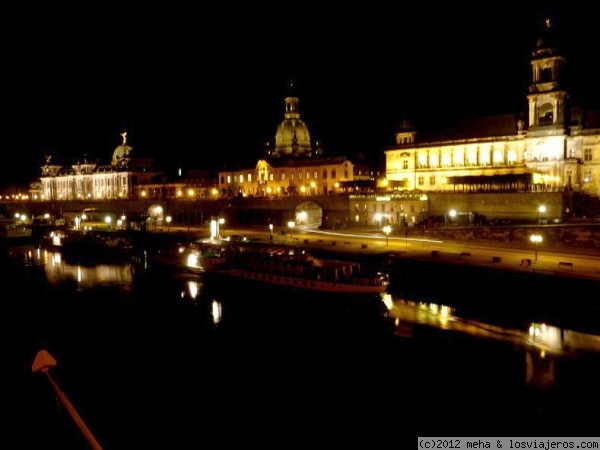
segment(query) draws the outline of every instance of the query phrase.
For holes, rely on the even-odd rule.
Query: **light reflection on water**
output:
[[[397,333],[403,336],[410,337],[414,335],[415,326],[424,325],[450,331],[458,332],[481,338],[498,340],[535,348],[547,353],[572,355],[582,351],[587,352],[600,352],[600,336],[557,327],[549,324],[532,322],[525,329],[510,328],[477,320],[462,318],[455,314],[455,309],[449,306],[423,302],[405,300],[386,294],[384,301],[390,310],[390,314],[394,317]]]
[[[131,285],[133,278],[132,266],[129,264],[122,265],[108,264],[85,265],[81,264],[71,264],[65,261],[60,252],[52,252],[45,249],[37,249],[35,255],[43,265],[48,283],[52,286],[57,286],[69,281],[75,281],[79,290],[90,290],[100,286],[122,286],[126,288]]]
[[[600,352],[600,336],[593,334],[562,328],[541,322],[529,322],[525,328],[513,328],[472,318],[461,317],[453,307],[432,302],[405,299],[388,293],[381,296],[382,300],[394,320],[394,335],[409,338],[414,337],[416,327],[424,326],[446,331],[460,333],[475,337],[507,342],[553,354],[573,355],[579,352]],[[52,251],[47,249],[25,247],[15,252],[23,258],[25,266],[42,267],[49,285],[54,288],[74,282],[77,292],[90,291],[110,287],[117,290],[124,295],[134,295],[132,287],[138,273],[148,269],[142,265],[137,266],[128,261],[118,264],[92,264],[72,263],[65,260],[59,251]],[[180,289],[173,296],[192,303],[203,301],[204,282],[201,276],[189,274],[169,275],[173,278],[178,278],[178,282],[173,284],[173,289]],[[223,319],[223,302],[212,296],[205,301],[210,302],[209,310],[215,325]],[[146,282],[156,282],[156,280],[146,280]]]
[[[358,346],[355,339],[348,347],[348,360],[343,358],[344,346],[341,340],[326,341],[330,336],[314,330],[323,316],[328,327],[336,312],[321,308],[321,303],[310,298],[295,300],[284,298],[256,299],[255,292],[215,289],[203,276],[150,270],[142,264],[79,264],[68,261],[55,252],[33,249],[17,254],[25,266],[39,268],[54,295],[50,311],[61,305],[60,294],[64,285],[74,285],[81,305],[99,291],[103,300],[106,287],[110,287],[114,305],[132,303],[143,305],[150,304],[159,308],[90,308],[104,319],[96,322],[63,321],[61,332],[55,335],[36,329],[35,343],[45,342],[67,361],[72,361],[93,350],[104,352],[103,367],[123,366],[116,385],[121,385],[123,377],[131,377],[128,389],[138,384],[138,376],[149,377],[147,370],[138,375],[135,370],[149,359],[162,363],[152,371],[153,382],[179,387],[188,396],[197,389],[199,402],[205,400],[206,390],[199,388],[197,377],[206,375],[208,368],[220,368],[230,375],[223,360],[238,362],[240,373],[248,367],[242,362],[252,354],[252,367],[265,379],[262,391],[254,386],[247,391],[272,393],[272,374],[277,372],[286,356],[291,368],[285,378],[293,378],[300,367],[305,370],[298,379],[302,384],[312,379],[317,391],[322,387],[317,380],[327,379],[326,368],[334,372],[335,383],[327,383],[322,397],[315,396],[315,401],[323,401],[341,379],[352,381],[358,390],[364,378],[363,367],[378,381],[389,378],[398,394],[415,391],[422,396],[422,404],[428,404],[427,415],[450,420],[460,412],[464,417],[479,418],[482,411],[490,415],[496,410],[501,417],[539,417],[541,421],[553,418],[582,393],[594,398],[598,358],[579,364],[577,356],[587,352],[600,356],[600,336],[560,327],[544,322],[526,322],[523,326],[494,323],[476,315],[467,317],[459,310],[439,302],[426,301],[428,297],[416,295],[409,301],[397,294],[385,294],[381,299],[394,320],[391,345]],[[297,347],[289,336],[298,333],[317,336],[319,344],[311,345],[304,340]],[[196,372],[188,362],[191,356],[205,360],[205,364]],[[452,396],[441,395],[438,386],[452,387]],[[385,357],[370,354],[375,349],[384,349]],[[101,337],[109,323],[110,339]],[[372,398],[372,388],[365,388],[365,398]],[[62,338],[70,335],[77,331],[77,340]],[[315,353],[322,358],[319,365],[314,364]],[[111,410],[107,420],[112,424],[115,412]],[[93,371],[81,370],[78,376],[89,375]],[[91,392],[80,393],[82,398],[95,395]],[[219,382],[221,372],[217,372],[213,380]],[[237,391],[246,394],[245,385]],[[186,374],[194,380],[186,383]],[[112,428],[104,423],[104,432]],[[348,398],[345,388],[341,398]]]

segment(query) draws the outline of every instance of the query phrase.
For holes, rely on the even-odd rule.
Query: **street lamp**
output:
[[[219,227],[219,237],[223,236],[223,231],[225,220],[225,219],[221,217],[221,218],[218,219]]]
[[[538,224],[540,224],[543,219],[543,215],[546,211],[546,209],[545,205],[540,205],[538,209]]]
[[[536,262],[538,258],[538,244],[542,242],[544,240],[543,239],[542,235],[538,234],[534,234],[530,236],[531,243],[532,242],[533,242],[535,246],[535,258]]]
[[[391,226],[389,225],[385,225],[383,228],[383,230],[386,235],[386,246],[389,246],[389,234],[391,231]]]
[[[271,243],[273,240],[273,224],[271,223],[269,223],[269,239]]]
[[[457,212],[453,209],[449,211],[449,214],[451,222],[451,225],[453,228],[454,224],[454,220],[456,216]]]
[[[295,222],[293,221],[289,221],[288,224],[287,223],[290,233],[290,239],[293,239],[293,229],[295,226]]]
[[[49,369],[56,366],[57,364],[56,360],[45,350],[41,350],[37,354],[32,365],[32,372],[41,372],[45,374],[50,382],[59,399],[66,409],[77,426],[83,434],[93,450],[103,450],[99,444],[63,391],[61,390],[56,382],[49,373]]]

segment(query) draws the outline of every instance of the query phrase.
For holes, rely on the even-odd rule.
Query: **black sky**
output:
[[[255,162],[265,141],[273,140],[277,125],[282,121],[286,82],[295,79],[303,121],[307,122],[313,143],[320,139],[327,154],[364,154],[369,161],[382,160],[385,146],[391,145],[399,122],[406,118],[425,124],[450,123],[460,117],[519,112],[525,109],[525,89],[530,77],[528,57],[543,17],[551,14],[562,40],[575,101],[600,108],[599,85],[594,71],[599,57],[597,27],[593,13],[582,4],[578,10],[535,10],[521,6],[486,4],[479,9],[459,8],[455,2],[452,7],[417,6],[405,11],[398,5],[383,7],[345,4],[316,7],[298,4],[260,9],[255,5],[218,7],[210,12],[176,5],[158,5],[153,9],[52,10],[36,12],[35,18],[17,18],[12,35],[4,31],[3,153],[7,159],[0,170],[0,184],[25,183],[37,176],[45,155],[52,154],[54,161],[71,162],[84,156],[107,164],[125,129],[136,156],[156,157],[162,165],[214,169]]]

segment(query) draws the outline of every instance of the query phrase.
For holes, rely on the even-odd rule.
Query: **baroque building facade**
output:
[[[360,181],[374,181],[373,170],[368,165],[353,161],[345,156],[324,157],[321,145],[317,142],[316,149],[312,149],[310,133],[299,112],[299,97],[289,96],[284,99],[285,106],[284,119],[276,128],[274,146],[266,145],[264,158],[259,159],[255,167],[218,171],[218,188],[221,196],[230,197],[266,197],[296,195],[330,195],[346,192],[349,184]]]
[[[395,136],[395,144],[386,149],[386,178],[390,185],[401,190],[417,190],[423,192],[556,192],[563,191],[578,192],[597,197],[600,193],[600,111],[588,110],[572,105],[564,75],[566,62],[560,50],[550,21],[546,20],[545,27],[533,50],[530,57],[531,77],[526,96],[528,111],[522,116],[509,114],[465,120],[452,131],[420,133],[410,121],[404,121]]]
[[[151,183],[151,181],[161,174],[154,169],[154,160],[146,158],[132,158],[132,146],[127,145],[127,132],[121,134],[123,140],[122,144],[116,147],[110,164],[101,164],[89,161],[85,158],[69,166],[58,164],[52,164],[52,156],[47,156],[45,165],[41,167],[42,173],[40,179],[39,192],[36,193],[40,200],[112,200],[137,198],[139,186]]]

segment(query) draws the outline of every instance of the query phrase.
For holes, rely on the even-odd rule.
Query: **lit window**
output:
[[[503,164],[503,153],[501,150],[497,149],[493,151],[493,161],[494,165],[499,165]]]
[[[430,163],[431,167],[438,167],[438,157],[436,154],[432,154],[430,157]]]
[[[446,153],[445,152],[442,156],[442,167],[449,167],[451,163],[451,161],[450,154]]]

